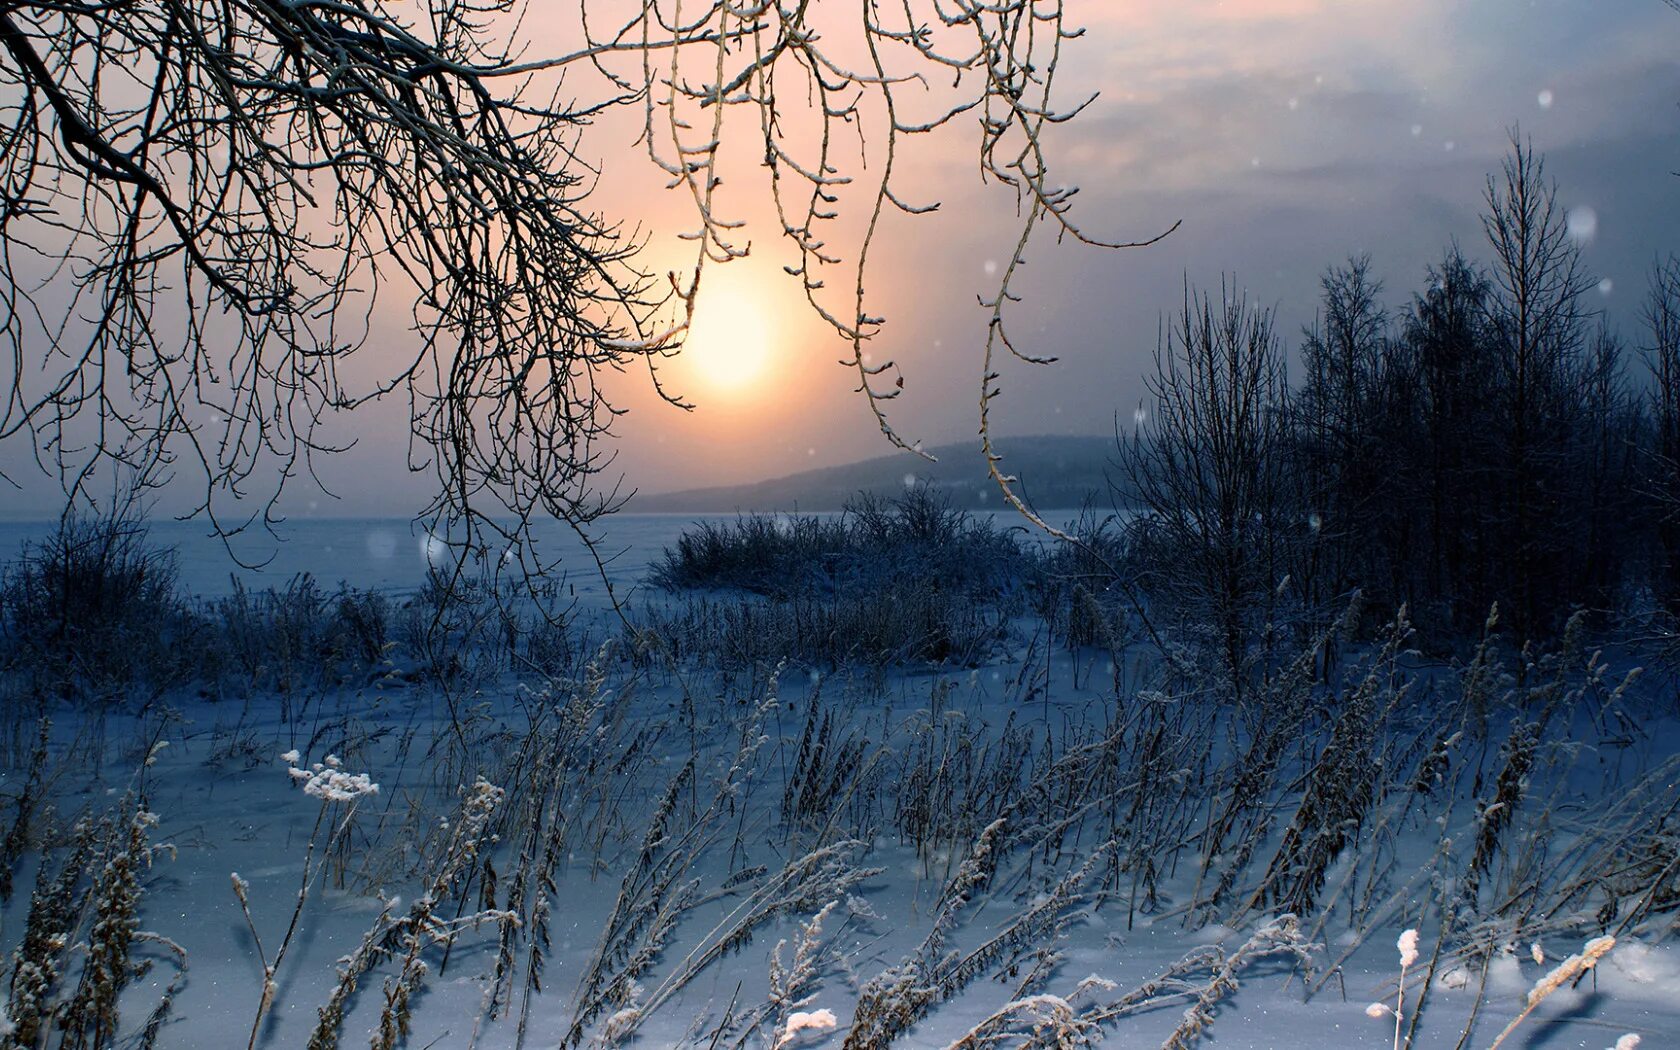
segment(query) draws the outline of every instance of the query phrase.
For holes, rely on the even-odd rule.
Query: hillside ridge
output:
[[[903,451],[846,464],[812,469],[755,482],[655,493],[638,493],[626,508],[633,512],[724,512],[829,511],[842,509],[846,501],[860,491],[891,495],[911,484],[926,484],[949,495],[954,505],[971,509],[998,508],[1003,502],[995,484],[988,477],[978,441],[930,447],[935,463]],[[1118,479],[1113,436],[1039,435],[1000,440],[1004,469],[1021,479],[1020,491],[1034,505],[1044,509],[1077,507],[1090,498],[1103,505],[1109,499],[1109,478]]]

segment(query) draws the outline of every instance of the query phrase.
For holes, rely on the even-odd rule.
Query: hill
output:
[[[913,483],[925,483],[949,493],[955,506],[974,509],[997,508],[1002,502],[996,486],[988,477],[977,441],[930,448],[936,463],[902,452],[848,464],[810,470],[754,483],[637,495],[627,509],[633,512],[681,512],[712,513],[839,510],[850,497],[861,490],[890,495]],[[1107,502],[1115,449],[1113,437],[1085,436],[1034,436],[1000,440],[1006,470],[1022,478],[1021,490],[1034,506],[1045,510],[1077,507],[1089,496]]]

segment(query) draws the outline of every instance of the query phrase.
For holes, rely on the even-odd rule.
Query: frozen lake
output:
[[[273,534],[257,531],[226,542],[211,534],[203,522],[166,520],[149,523],[151,542],[175,550],[182,586],[191,595],[214,598],[232,592],[235,578],[254,589],[281,586],[298,573],[311,573],[324,587],[344,583],[351,587],[401,593],[414,590],[425,581],[429,536],[418,523],[404,518],[290,519]],[[641,578],[649,562],[697,518],[672,514],[621,514],[596,529],[615,587],[629,586]],[[568,581],[581,597],[602,592],[603,584],[583,543],[564,526],[554,522],[536,531],[548,557],[560,556],[566,567]],[[11,562],[25,543],[37,541],[51,533],[54,522],[0,522],[0,560]]]
[[[415,590],[425,579],[429,538],[420,525],[407,518],[300,518],[287,521],[272,535],[257,530],[224,543],[201,522],[166,519],[149,523],[151,541],[176,551],[182,589],[194,596],[212,598],[232,593],[235,578],[254,589],[282,586],[295,575],[307,572],[326,588],[338,584],[399,594]],[[648,565],[687,528],[702,520],[733,520],[733,515],[621,513],[601,521],[594,530],[614,588],[621,599],[644,577]],[[552,522],[537,526],[536,535],[546,558],[558,557],[564,566],[565,582],[583,603],[605,599],[604,584],[584,544],[563,524]],[[55,521],[0,522],[0,564],[14,560],[25,543],[38,541],[51,533]],[[1011,511],[969,512],[994,519],[1000,528],[1026,528],[1026,522]],[[1046,512],[1049,521],[1063,523],[1076,515],[1070,512]]]

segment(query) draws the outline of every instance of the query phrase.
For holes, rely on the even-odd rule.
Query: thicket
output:
[[[143,679],[167,688],[190,673],[179,657],[181,643],[192,635],[188,612],[179,591],[174,555],[149,543],[146,528],[134,513],[126,510],[108,518],[67,516],[49,536],[24,548],[19,558],[0,571],[0,668],[22,679],[26,690],[37,695],[65,696],[119,690]]]
[[[730,521],[698,521],[649,568],[652,583],[682,597],[674,606],[650,604],[638,615],[641,635],[669,656],[731,671],[771,666],[785,660],[812,666],[854,665],[877,669],[904,663],[950,663],[972,667],[990,656],[1007,635],[1010,619],[1024,610],[1027,591],[1041,575],[1041,553],[1020,534],[954,506],[947,495],[924,485],[891,498],[861,492],[837,516],[749,514]]]
[[[1397,310],[1389,307],[1369,256],[1357,256],[1324,272],[1317,317],[1302,335],[1297,376],[1287,377],[1285,346],[1272,314],[1228,286],[1207,294],[1187,286],[1183,307],[1163,327],[1147,420],[1119,442],[1122,468],[1114,496],[1135,512],[1127,527],[1131,560],[1117,571],[1146,596],[1152,616],[1219,652],[1233,683],[1274,657],[1279,630],[1323,625],[1354,591],[1364,595],[1372,624],[1407,608],[1432,649],[1463,644],[1495,604],[1518,639],[1550,637],[1575,609],[1673,616],[1680,606],[1680,256],[1655,265],[1638,334],[1626,340],[1596,308],[1597,289],[1539,154],[1514,134],[1511,154],[1486,184],[1482,219],[1486,258],[1480,262],[1455,243],[1424,275],[1424,286]]]
[[[236,579],[231,594],[209,600],[186,594],[180,586],[174,551],[152,543],[142,517],[130,509],[108,517],[68,515],[43,539],[27,544],[0,572],[0,701],[38,712],[54,702],[139,708],[176,690],[196,689],[210,695],[268,692],[290,696],[382,680],[459,682],[518,668],[551,675],[575,670],[584,657],[566,619],[532,602],[517,603],[475,576],[432,572],[412,596],[400,597],[341,584],[327,588],[306,572],[270,588],[252,589]]]
[[[1032,553],[1015,530],[1001,529],[991,517],[979,517],[953,505],[947,493],[919,483],[894,498],[864,491],[850,498],[838,516],[748,513],[729,521],[696,521],[650,568],[650,581],[665,589],[737,589],[777,598],[889,588],[906,579],[920,580],[945,591],[981,600],[995,600],[1020,588],[1033,566]]]

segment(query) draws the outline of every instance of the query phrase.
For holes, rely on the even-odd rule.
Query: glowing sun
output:
[[[773,296],[762,280],[756,281],[739,264],[712,268],[704,277],[682,353],[689,372],[717,393],[746,393],[764,377],[773,358],[779,333]]]

